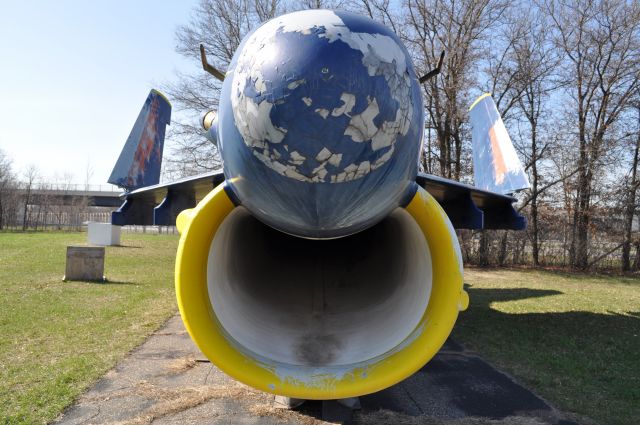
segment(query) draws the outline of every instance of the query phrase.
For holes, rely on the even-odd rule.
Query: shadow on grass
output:
[[[465,283],[464,288],[469,294],[471,300],[474,301],[478,300],[482,302],[483,306],[478,306],[488,308],[491,302],[499,302],[514,301],[532,298],[539,298],[549,296],[565,294],[563,292],[556,290],[547,290],[527,288],[509,288],[491,289],[475,288],[474,286]]]
[[[499,270],[504,271],[510,271],[529,274],[539,274],[543,276],[558,276],[573,281],[578,281],[585,278],[591,280],[595,279],[616,281],[614,283],[622,283],[634,285],[640,285],[640,275],[637,271],[624,274],[616,270],[589,270],[585,271],[568,269],[564,268],[544,267],[515,266],[508,268],[485,268],[473,265],[469,265],[465,264],[465,268],[481,273]]]
[[[138,286],[141,284],[138,282],[123,281],[113,280],[108,279],[102,282],[95,282],[104,285],[129,285]]]
[[[640,364],[637,360],[637,354],[640,350],[640,311],[601,313],[585,311],[549,312],[502,312],[492,307],[492,303],[537,298],[544,304],[544,297],[563,294],[559,291],[524,288],[477,288],[466,286],[471,302],[469,310],[460,315],[453,335],[458,341],[496,361],[511,372],[523,378],[525,382],[563,408],[587,415],[604,423],[640,423],[640,411],[636,410],[640,402],[640,387],[637,382],[640,375]]]
[[[82,284],[83,283],[91,285],[109,286],[110,285],[127,285],[138,286],[141,284],[138,282],[123,281],[115,280],[111,280],[108,279],[104,280],[64,280],[64,282],[69,282]]]

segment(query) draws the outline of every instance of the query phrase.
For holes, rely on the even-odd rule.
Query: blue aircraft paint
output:
[[[129,190],[157,184],[159,182],[166,125],[170,124],[171,112],[171,105],[161,93],[155,90],[151,90],[142,108],[131,132],[109,178],[108,182]]]
[[[302,11],[282,16],[268,22],[247,36],[237,51],[228,69],[221,94],[216,134],[224,165],[224,173],[237,199],[254,215],[267,224],[287,233],[310,238],[333,238],[355,233],[373,225],[403,203],[414,193],[419,149],[422,137],[423,109],[419,84],[408,53],[396,35],[382,25],[362,16],[332,11]]]

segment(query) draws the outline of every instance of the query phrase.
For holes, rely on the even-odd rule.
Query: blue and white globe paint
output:
[[[413,196],[423,125],[423,111],[420,87],[407,50],[395,34],[383,25],[362,16],[329,10],[312,10],[287,14],[267,22],[247,36],[237,50],[226,74],[221,95],[217,136],[229,188],[240,203],[261,221],[279,230],[302,237],[331,238],[349,235],[373,225]]]

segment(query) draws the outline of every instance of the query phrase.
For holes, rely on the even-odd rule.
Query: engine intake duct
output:
[[[401,208],[372,228],[351,236],[329,240],[309,240],[288,235],[266,226],[241,207],[235,209],[225,220],[215,236],[209,255],[208,268],[208,292],[213,311],[224,329],[240,350],[276,363],[314,367],[350,365],[368,361],[391,350],[408,337],[420,321],[428,304],[431,287],[431,265],[429,248],[418,226],[407,212]]]
[[[438,351],[451,331],[459,310],[466,308],[468,297],[462,289],[461,259],[454,231],[437,202],[421,189],[407,208],[399,208],[373,227],[348,237],[328,240],[311,240],[288,235],[263,224],[243,207],[235,207],[222,187],[217,187],[195,208],[181,213],[177,221],[181,236],[176,265],[176,289],[180,310],[187,329],[204,354],[221,369],[236,379],[264,391],[301,399],[339,399],[366,394],[391,386],[418,370]]]

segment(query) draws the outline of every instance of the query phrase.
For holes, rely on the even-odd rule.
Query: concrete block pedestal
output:
[[[88,240],[89,244],[96,245],[107,246],[120,245],[121,235],[121,226],[116,226],[109,223],[89,222],[88,225]]]
[[[105,281],[104,270],[105,247],[75,246],[68,246],[67,250],[65,274],[62,281]]]

